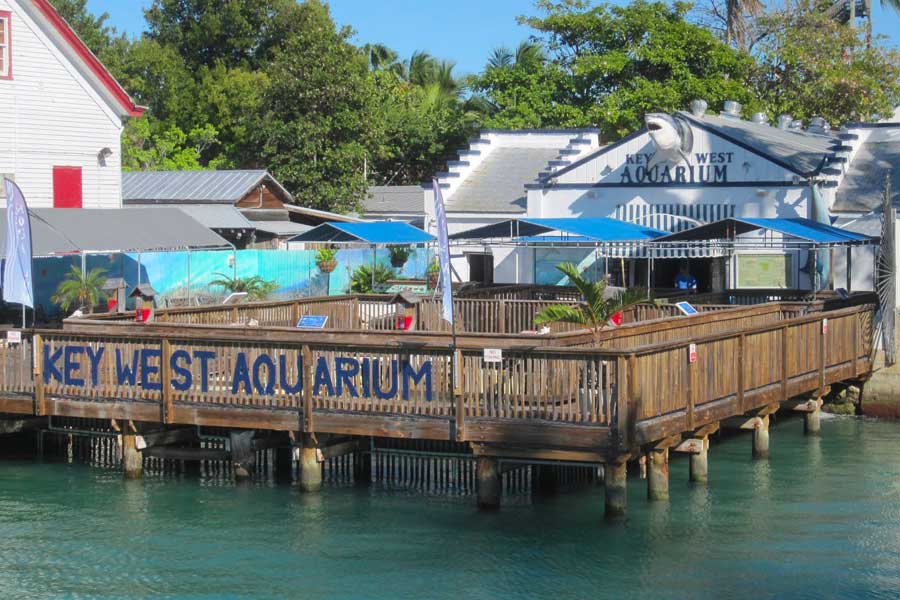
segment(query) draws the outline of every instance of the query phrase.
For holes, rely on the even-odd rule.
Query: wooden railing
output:
[[[499,362],[485,362],[482,349],[471,346],[458,350],[456,384],[450,368],[455,356],[446,342],[400,345],[357,336],[356,342],[305,339],[291,331],[261,330],[249,340],[246,330],[210,329],[201,335],[192,328],[161,332],[145,330],[135,335],[56,331],[22,332],[23,344],[0,346],[3,375],[0,388],[2,398],[27,397],[26,408],[41,415],[70,409],[78,414],[85,402],[101,406],[130,406],[129,419],[227,424],[230,412],[263,411],[273,428],[316,430],[315,419],[325,419],[322,432],[335,425],[323,415],[346,415],[350,420],[364,417],[450,419],[456,423],[458,438],[468,436],[465,423],[507,421],[606,427],[615,432],[618,445],[642,442],[667,433],[686,431],[698,425],[807,392],[820,392],[832,382],[856,378],[870,369],[874,307],[867,305],[803,315],[777,304],[677,319],[671,327],[662,322],[633,326],[630,335],[607,338],[602,347],[506,348]],[[390,435],[390,426],[363,420],[364,424],[341,425],[338,432],[373,430],[367,435]],[[428,435],[445,435],[446,426]]]

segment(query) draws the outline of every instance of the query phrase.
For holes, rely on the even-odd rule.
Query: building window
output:
[[[55,166],[53,169],[53,204],[54,208],[82,208],[82,171],[81,167],[75,167]]]
[[[11,30],[11,12],[7,11],[0,11],[0,79],[12,79],[12,74]]]

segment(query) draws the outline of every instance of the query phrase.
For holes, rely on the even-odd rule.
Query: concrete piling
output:
[[[143,456],[140,450],[136,447],[137,436],[132,434],[125,434],[121,436],[122,442],[122,460],[124,475],[125,479],[137,479],[141,478],[143,469]]]
[[[323,478],[322,473],[322,466],[318,459],[318,449],[316,443],[309,434],[303,434],[302,439],[302,445],[299,452],[300,479],[299,483],[301,491],[306,492],[317,492],[321,490]]]
[[[668,449],[654,449],[647,453],[647,496],[650,501],[667,501],[669,498],[669,480]]]
[[[753,430],[752,441],[752,455],[754,459],[769,459],[769,415],[759,417],[759,422]]]
[[[817,401],[814,410],[810,411],[804,413],[804,433],[808,435],[819,435],[821,432],[821,412],[820,405],[821,401]]]
[[[477,482],[477,503],[479,508],[491,510],[500,508],[502,489],[502,483],[500,467],[498,459],[491,457],[486,457],[482,456],[477,458],[476,466]]]
[[[605,494],[605,515],[609,518],[615,518],[624,516],[627,508],[627,461],[625,460],[611,462],[606,464],[604,470]]]
[[[708,437],[702,437],[702,446],[699,452],[690,454],[689,461],[689,479],[691,483],[704,484],[708,482],[708,457],[709,441]]]

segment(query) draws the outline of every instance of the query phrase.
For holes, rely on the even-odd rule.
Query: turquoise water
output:
[[[348,487],[328,488],[319,495],[303,495],[289,486],[257,484],[235,486],[195,479],[159,478],[124,482],[117,472],[77,465],[0,461],[0,598],[77,597],[257,597],[394,599],[399,598],[497,599],[520,598],[900,598],[900,424],[844,418],[824,420],[822,438],[804,438],[799,419],[784,420],[772,428],[770,462],[752,462],[748,435],[712,444],[709,488],[692,488],[687,482],[687,461],[676,459],[671,464],[671,503],[648,504],[642,480],[629,479],[629,516],[625,523],[604,523],[602,487],[509,506],[496,513],[479,513],[473,501]]]

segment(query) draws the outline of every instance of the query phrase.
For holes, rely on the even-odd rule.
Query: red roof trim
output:
[[[32,0],[34,4],[62,36],[69,45],[97,77],[118,102],[130,117],[139,117],[144,113],[145,109],[136,105],[127,93],[106,68],[97,58],[47,0]]]

